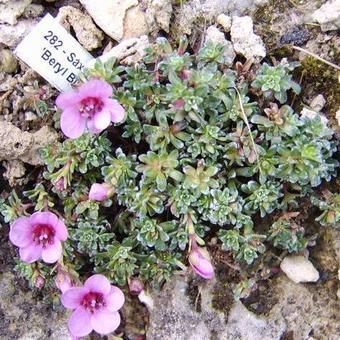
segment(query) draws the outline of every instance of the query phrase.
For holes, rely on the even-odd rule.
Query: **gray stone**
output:
[[[239,301],[233,301],[229,285],[222,284],[223,290],[218,291],[218,297],[224,301],[222,312],[213,308],[213,302],[217,292],[217,282],[211,281],[206,281],[196,286],[196,293],[192,294],[192,281],[179,276],[175,277],[167,283],[162,291],[154,291],[147,298],[143,297],[148,307],[150,315],[150,323],[147,333],[147,339],[160,340],[195,340],[212,339],[227,340],[231,339],[248,340],[260,339],[269,340],[276,340],[283,339],[287,332],[292,333],[295,339],[309,339],[313,331],[313,339],[337,339],[340,316],[338,312],[339,304],[336,295],[337,290],[334,286],[335,279],[326,284],[314,286],[310,288],[303,285],[297,285],[282,275],[269,282],[269,292],[263,292],[262,300],[269,294],[273,300],[264,314],[258,315],[249,310]],[[225,300],[227,295],[231,296]]]
[[[222,26],[225,32],[229,32],[232,24],[232,18],[229,16],[225,14],[220,14],[217,18],[217,23]]]
[[[82,11],[74,7],[70,6],[64,6],[59,9],[58,15],[56,19],[67,29],[70,30],[70,26],[74,29],[77,39],[83,47],[89,51],[101,47],[104,36],[102,32],[96,26],[89,15],[82,13]]]
[[[2,43],[7,46],[13,48],[17,46],[21,41],[33,28],[37,23],[37,20],[33,19],[22,19],[14,26],[13,26],[6,24],[0,24],[0,43]]]
[[[57,140],[58,136],[56,132],[52,131],[46,126],[43,127],[34,133],[24,132],[9,122],[5,122],[0,121],[0,160],[19,160],[34,165],[43,164],[43,163],[39,155],[39,149]]]
[[[35,298],[31,290],[21,290],[18,284],[18,278],[12,273],[6,272],[0,274],[0,339],[7,339],[30,340],[42,339],[61,340],[71,340],[67,327],[68,313],[64,311],[58,313],[52,310],[49,304]]]
[[[234,16],[232,20],[231,33],[231,39],[233,43],[235,52],[241,54],[248,59],[257,57],[262,58],[266,56],[266,49],[264,44],[260,36],[256,35],[253,30],[253,22],[251,17],[247,16],[242,17]]]
[[[99,27],[108,35],[115,40],[119,41],[123,39],[124,33],[124,21],[126,13],[128,9],[138,5],[138,0],[103,0],[99,1],[87,0],[80,0],[81,4],[85,7],[87,11]]]
[[[18,65],[18,61],[17,60],[13,54],[9,49],[1,49],[0,52],[0,72],[10,73],[14,73],[16,70]]]
[[[313,21],[318,22],[321,26],[321,30],[325,32],[325,31],[336,30],[340,28],[340,0],[332,0],[328,1],[324,4],[312,14],[312,17]]]
[[[280,265],[281,270],[295,283],[306,282],[316,282],[319,278],[319,273],[312,264],[306,257],[302,256],[290,255],[291,256],[286,256],[283,260]]]
[[[145,35],[139,38],[135,38],[125,39],[119,44],[98,58],[103,62],[105,62],[114,57],[121,61],[121,63],[126,64],[131,64],[139,62],[146,55],[145,50],[149,45],[148,37]],[[92,61],[87,67],[92,67],[95,61]]]
[[[15,1],[10,1],[3,3],[0,2],[0,23],[4,23],[12,25],[16,25],[18,17],[20,17],[25,11],[27,7],[31,4],[32,0],[17,0]]]

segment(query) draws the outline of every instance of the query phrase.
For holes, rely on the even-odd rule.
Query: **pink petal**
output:
[[[111,312],[105,309],[98,311],[91,315],[91,325],[96,332],[102,335],[108,334],[116,330],[118,327],[121,321],[120,316],[118,312]]]
[[[95,129],[101,131],[105,129],[110,125],[111,121],[111,115],[109,111],[104,109],[100,112],[96,113],[93,118],[93,124]]]
[[[125,301],[125,298],[123,293],[122,290],[115,286],[111,286],[111,291],[109,295],[105,297],[107,305],[107,309],[111,312],[115,312],[119,310],[123,305]]]
[[[69,289],[65,292],[63,293],[61,297],[61,301],[65,308],[74,309],[78,308],[81,304],[84,297],[89,291],[87,288],[83,287],[75,287]]]
[[[71,107],[73,108],[68,108],[64,110],[61,116],[60,125],[61,125],[61,129],[66,136],[73,139],[80,137],[84,132],[86,127],[86,120],[79,112],[76,107]]]
[[[68,232],[67,228],[64,223],[61,219],[58,219],[58,223],[55,225],[54,225],[56,236],[59,240],[64,241],[68,238]]]
[[[103,275],[99,274],[95,274],[89,278],[85,281],[84,286],[90,290],[90,291],[95,292],[101,293],[104,295],[108,295],[111,291],[111,285],[108,279]]]
[[[21,260],[28,263],[32,263],[40,259],[42,250],[41,246],[34,244],[36,243],[32,243],[27,246],[19,249],[19,252]]]
[[[33,241],[32,228],[30,223],[30,219],[27,217],[20,217],[11,225],[10,229],[9,238],[11,242],[15,245],[20,247],[24,247],[28,245]]]
[[[112,99],[106,99],[105,102],[105,106],[111,113],[111,121],[115,123],[118,123],[124,120],[125,116],[125,110],[123,106],[116,100]]]
[[[42,249],[42,258],[44,262],[49,263],[54,263],[58,261],[62,256],[63,249],[62,248],[61,242],[57,239],[55,237],[53,244],[48,245],[47,247]]]
[[[56,101],[56,105],[60,108],[64,110],[70,107],[75,106],[81,101],[81,96],[76,92],[75,91],[71,92],[62,93],[57,97]]]
[[[32,214],[30,218],[30,221],[33,226],[41,224],[42,225],[49,225],[53,227],[57,224],[59,219],[58,218],[54,213],[48,212],[37,212],[33,214]]]
[[[76,337],[82,337],[88,335],[93,329],[92,325],[91,324],[91,314],[84,309],[83,307],[78,307],[72,314],[69,320],[68,325],[71,334]]]
[[[99,183],[95,183],[93,184],[92,185],[90,189],[89,195],[89,199],[91,200],[100,201],[106,200],[108,197],[108,188]]]
[[[96,97],[103,98],[112,96],[113,91],[111,85],[109,84],[105,81],[98,79],[93,79],[84,84],[81,85],[78,90],[82,98],[87,97]]]

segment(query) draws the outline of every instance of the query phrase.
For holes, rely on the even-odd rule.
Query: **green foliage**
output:
[[[294,222],[289,219],[281,218],[274,223],[269,230],[269,240],[273,241],[273,246],[288,250],[290,252],[298,252],[307,247],[308,241],[304,236],[304,228],[303,228]]]
[[[297,94],[299,94],[301,90],[300,86],[292,80],[292,76],[288,73],[296,67],[299,66],[299,63],[289,63],[285,60],[282,60],[281,63],[275,66],[271,66],[265,63],[261,66],[258,72],[255,80],[252,84],[253,87],[259,89],[263,92],[264,96],[269,98],[273,96],[282,104],[287,101],[287,91],[291,89]]]
[[[312,203],[318,207],[322,211],[321,215],[315,219],[323,226],[330,226],[336,228],[340,228],[340,194],[336,193],[332,193],[328,190],[324,190],[323,193],[324,198],[320,199],[314,196],[312,198]]]
[[[42,150],[41,155],[46,167],[42,181],[24,194],[36,211],[51,207],[62,214],[70,231],[70,237],[65,246],[64,264],[84,273],[93,269],[110,277],[112,281],[122,285],[132,276],[136,275],[159,286],[186,262],[190,234],[195,233],[200,246],[211,238],[245,268],[260,262],[266,249],[276,247],[292,252],[302,250],[308,244],[303,229],[288,219],[279,219],[266,229],[261,222],[269,214],[296,209],[299,205],[298,199],[325,180],[329,181],[336,173],[337,161],[332,157],[336,150],[333,133],[319,117],[311,119],[301,117],[286,103],[289,89],[296,93],[300,91],[290,72],[297,65],[283,62],[275,66],[264,64],[260,67],[252,84],[253,68],[246,74],[229,68],[222,45],[208,43],[196,54],[186,53],[187,41],[182,39],[176,51],[165,38],[159,38],[148,50],[143,62],[132,66],[118,66],[114,60],[104,64],[98,63],[83,77],[101,77],[113,85],[115,98],[123,105],[127,113],[127,119],[122,125],[111,130],[109,136],[86,134],[77,139],[53,144]],[[338,197],[315,202],[324,213],[319,217],[320,223],[335,225],[339,223]],[[93,182],[111,183],[115,192],[111,200],[95,202],[88,199],[89,190]],[[1,211],[7,223],[26,212],[25,206],[13,193],[8,203],[0,203]],[[235,290],[238,297],[245,297],[253,287],[252,281],[245,281]]]

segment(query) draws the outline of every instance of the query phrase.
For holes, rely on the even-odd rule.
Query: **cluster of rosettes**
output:
[[[27,197],[36,202],[36,211],[50,207],[62,207],[62,213],[70,232],[64,258],[78,270],[85,268],[84,257],[99,272],[122,285],[137,277],[160,284],[170,277],[175,268],[184,268],[183,261],[186,257],[194,271],[207,280],[214,276],[214,268],[205,243],[208,238],[221,241],[223,249],[232,253],[233,259],[251,264],[269,247],[276,247],[293,252],[306,248],[308,241],[303,229],[295,222],[293,215],[279,217],[273,224],[259,233],[252,216],[263,218],[269,214],[295,209],[299,198],[306,195],[323,180],[331,180],[338,162],[332,158],[337,146],[332,140],[332,132],[320,117],[300,117],[289,105],[284,105],[290,90],[298,94],[300,89],[289,73],[296,66],[285,62],[272,66],[265,64],[258,69],[238,65],[235,71],[226,67],[222,46],[208,43],[195,55],[186,52],[186,42],[182,40],[178,51],[173,50],[165,39],[159,39],[155,46],[149,49],[144,62],[134,66],[122,67],[110,62],[110,67],[98,64],[86,73],[87,81],[76,90],[59,96],[56,104],[62,109],[61,130],[70,138],[63,143],[49,146],[41,152],[47,167],[44,176],[45,181],[26,193]],[[48,247],[51,239],[65,241],[58,234],[43,225],[36,228],[34,240]],[[103,295],[87,291],[81,305],[87,312],[105,304]],[[48,256],[41,250],[29,254],[34,258]],[[99,134],[112,123],[123,123],[109,129],[108,134]],[[26,242],[12,240],[20,247],[27,247]],[[92,328],[98,331],[98,324],[91,321]],[[326,218],[337,217],[333,211]]]

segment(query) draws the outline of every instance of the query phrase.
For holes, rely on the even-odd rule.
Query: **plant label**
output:
[[[16,48],[14,53],[50,83],[61,91],[67,91],[71,89],[71,86],[77,83],[79,73],[83,71],[86,64],[94,58],[66,31],[62,25],[49,14],[47,14],[22,41]]]

